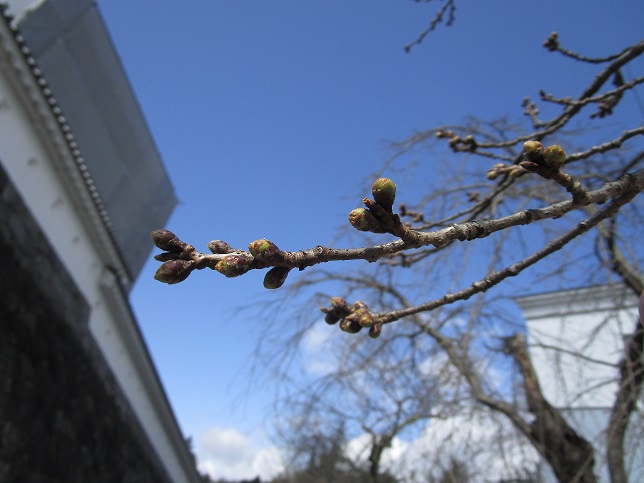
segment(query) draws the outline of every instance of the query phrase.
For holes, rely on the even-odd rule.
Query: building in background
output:
[[[176,196],[94,0],[14,0],[0,4],[0,333],[0,481],[110,481],[193,482],[201,480],[129,306],[128,294],[152,247],[148,232],[165,224],[176,203]]]
[[[638,298],[628,289],[620,285],[606,285],[587,288],[532,295],[516,299],[526,320],[531,359],[536,370],[543,393],[548,401],[562,412],[573,428],[588,440],[599,451],[605,450],[607,437],[606,433],[617,386],[618,366],[624,352],[624,338],[633,332],[638,322]],[[626,469],[632,481],[644,481],[644,447],[641,433],[644,422],[636,410],[632,416],[626,439]],[[605,454],[598,453],[595,457],[595,471],[599,482],[610,482]],[[545,463],[540,465],[540,481],[546,483],[558,481]]]

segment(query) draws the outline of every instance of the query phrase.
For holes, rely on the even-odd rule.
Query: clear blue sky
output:
[[[254,239],[265,237],[290,250],[331,243],[338,228],[366,192],[370,177],[387,157],[386,145],[421,129],[459,122],[468,114],[490,119],[506,113],[520,118],[520,102],[527,94],[536,100],[540,87],[561,96],[578,93],[582,87],[574,76],[593,71],[571,69],[571,63],[541,47],[549,32],[558,30],[563,46],[593,55],[611,54],[644,35],[644,9],[641,0],[601,1],[459,1],[455,26],[441,27],[407,55],[402,48],[425,28],[439,3],[420,4],[407,0],[237,0],[153,1],[99,0],[99,5],[181,202],[166,227],[204,251],[209,240],[222,239],[241,249]],[[249,438],[248,445],[261,446],[261,425],[271,397],[270,386],[250,386],[247,370],[262,319],[235,312],[239,307],[281,297],[280,291],[265,292],[260,272],[229,281],[214,272],[198,272],[176,287],[160,284],[151,277],[159,264],[149,261],[131,296],[143,333],[184,433],[193,438],[203,465],[208,457],[200,442],[206,433],[233,429]],[[250,476],[215,459],[213,476]]]

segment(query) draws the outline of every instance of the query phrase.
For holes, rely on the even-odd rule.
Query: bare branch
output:
[[[427,28],[422,32],[419,35],[416,40],[406,45],[404,48],[407,53],[416,45],[420,45],[424,39],[429,33],[437,28],[437,26],[443,22],[446,13],[448,17],[445,23],[446,26],[451,26],[455,19],[455,14],[456,6],[454,0],[447,0],[443,6],[439,10],[434,17]],[[415,0],[418,2],[422,1],[426,3],[432,0]]]
[[[624,441],[629,420],[636,407],[636,402],[644,385],[644,291],[640,294],[639,307],[639,316],[634,329],[626,342],[624,357],[620,363],[619,375],[620,375],[618,388],[611,414],[607,432],[608,436],[607,454],[608,464],[612,483],[628,483],[628,478],[624,466]]]

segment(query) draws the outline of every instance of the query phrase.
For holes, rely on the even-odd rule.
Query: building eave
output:
[[[0,51],[2,68],[7,70],[8,77],[16,84],[16,92],[23,97],[24,105],[28,107],[34,123],[45,135],[56,169],[65,174],[62,178],[68,185],[68,190],[75,203],[75,207],[85,220],[93,240],[103,255],[105,264],[115,271],[121,284],[129,286],[132,280],[116,244],[111,229],[111,223],[85,162],[63,113],[21,34],[15,25],[6,2],[0,2],[0,14],[2,18],[3,35],[0,35]]]

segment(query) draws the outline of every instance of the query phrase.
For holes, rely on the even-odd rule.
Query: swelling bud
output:
[[[154,243],[157,247],[163,250],[170,252],[181,252],[187,247],[186,243],[181,241],[174,233],[168,230],[162,229],[164,230],[155,230],[151,232],[151,236]]]
[[[209,242],[207,246],[212,253],[217,254],[225,254],[230,253],[234,251],[229,244],[221,240],[214,240]]]
[[[264,238],[265,239],[256,240],[250,243],[248,247],[252,256],[257,259],[268,263],[281,260],[282,258],[282,252],[274,243]]]
[[[157,270],[154,276],[155,279],[163,283],[174,284],[181,282],[186,279],[194,268],[195,262],[191,260],[190,261],[184,260],[170,260],[162,264]]]
[[[380,337],[382,330],[382,325],[379,323],[377,323],[373,325],[369,328],[368,336],[374,339]]]
[[[349,221],[352,226],[356,229],[360,231],[371,231],[378,228],[380,224],[373,214],[373,213],[368,210],[364,208],[356,208],[350,212],[349,217]]]
[[[524,156],[526,160],[535,162],[541,158],[543,154],[544,149],[542,144],[538,141],[526,141],[523,145],[522,151]]]
[[[546,164],[549,168],[555,169],[559,169],[564,163],[567,157],[565,150],[559,145],[553,145],[546,148],[543,153],[543,157]]]
[[[219,261],[215,266],[215,270],[229,278],[233,278],[245,274],[250,268],[252,261],[249,257],[235,254],[227,256]]]
[[[353,334],[358,333],[362,328],[358,321],[348,317],[341,320],[340,325],[340,329],[345,332]]]
[[[284,267],[272,267],[266,274],[264,278],[263,284],[266,289],[277,289],[283,285],[288,275],[290,268]]]
[[[374,201],[388,210],[391,210],[395,199],[397,185],[389,178],[378,178],[372,186],[372,193]]]

